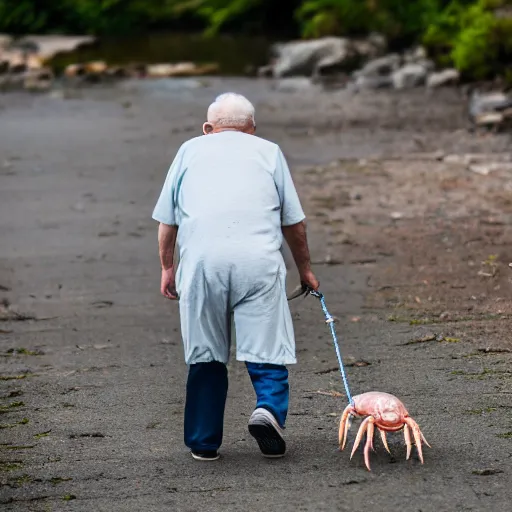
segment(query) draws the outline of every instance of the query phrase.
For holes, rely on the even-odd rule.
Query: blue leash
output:
[[[350,392],[346,375],[341,355],[336,333],[334,325],[334,319],[328,311],[325,303],[325,299],[322,293],[308,288],[307,291],[309,294],[319,299],[323,312],[325,316],[326,320],[330,328],[336,353],[338,360],[340,371],[343,381],[347,397],[351,405],[355,405]]]

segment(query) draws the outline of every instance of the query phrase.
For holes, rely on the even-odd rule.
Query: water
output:
[[[240,35],[235,36],[221,35],[207,38],[198,34],[159,33],[121,38],[103,38],[92,45],[85,46],[75,51],[57,56],[52,63],[57,70],[61,70],[68,64],[99,60],[104,60],[110,65],[126,65],[132,63],[170,63],[184,61],[191,61],[198,64],[211,63],[216,63],[220,66],[219,74],[223,76],[241,76],[252,72],[256,68],[268,63],[271,45],[273,41],[260,37],[252,37]]]

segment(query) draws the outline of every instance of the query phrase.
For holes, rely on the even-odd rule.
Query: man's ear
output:
[[[213,127],[211,123],[205,122],[203,125],[203,133],[206,135],[212,133],[214,128]]]

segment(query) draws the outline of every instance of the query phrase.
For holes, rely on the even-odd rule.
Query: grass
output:
[[[25,405],[24,402],[20,401],[15,401],[17,402],[11,402],[10,404],[2,406],[0,406],[0,414],[8,413],[11,410],[15,408],[22,407]]]
[[[0,355],[5,356],[23,355],[32,356],[39,356],[44,355],[44,352],[37,350],[33,351],[25,348],[10,348],[3,354]]]
[[[34,374],[26,373],[25,374],[15,375],[0,375],[0,381],[19,380],[24,379]]]
[[[72,478],[54,477],[48,480],[53,485],[55,486],[59,484],[64,482],[71,481],[72,479]]]
[[[22,468],[23,467],[23,463],[19,462],[8,462],[0,461],[0,472],[7,472],[16,471]]]
[[[481,372],[475,373],[470,373],[463,370],[455,370],[450,372],[450,375],[462,375],[469,379],[484,380],[488,376],[494,376],[498,378],[503,379],[512,378],[512,372],[508,370],[496,370],[485,368]]]
[[[476,415],[480,415],[484,413],[491,413],[496,411],[498,409],[495,407],[486,407],[488,408],[481,409],[477,409],[467,410],[466,412],[469,414]]]
[[[51,430],[48,431],[36,434],[33,436],[35,439],[39,439],[44,437],[48,437],[51,432]]]
[[[23,445],[25,446],[19,445],[11,445],[3,443],[1,444],[0,445],[0,449],[17,451],[18,450],[30,449],[35,447],[35,445]]]
[[[418,318],[409,318],[393,314],[388,316],[387,320],[390,322],[407,323],[410,325],[418,325],[439,324],[463,322],[467,322],[472,321],[472,322],[498,320],[506,320],[511,318],[511,315],[499,314],[486,314],[479,316],[470,316],[452,317],[448,319],[432,318],[428,317]]]
[[[512,439],[512,431],[510,431],[505,433],[495,435],[499,438],[506,439]]]
[[[27,418],[23,418],[23,419],[15,423],[11,424],[0,424],[0,429],[6,429],[13,428],[20,425],[24,425],[29,423],[29,421]]]

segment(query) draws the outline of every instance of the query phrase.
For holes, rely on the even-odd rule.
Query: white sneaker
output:
[[[286,451],[286,444],[283,437],[283,430],[279,425],[272,413],[266,409],[257,407],[251,415],[248,426],[249,432],[256,440],[264,457],[271,458],[279,458],[284,456]]]

